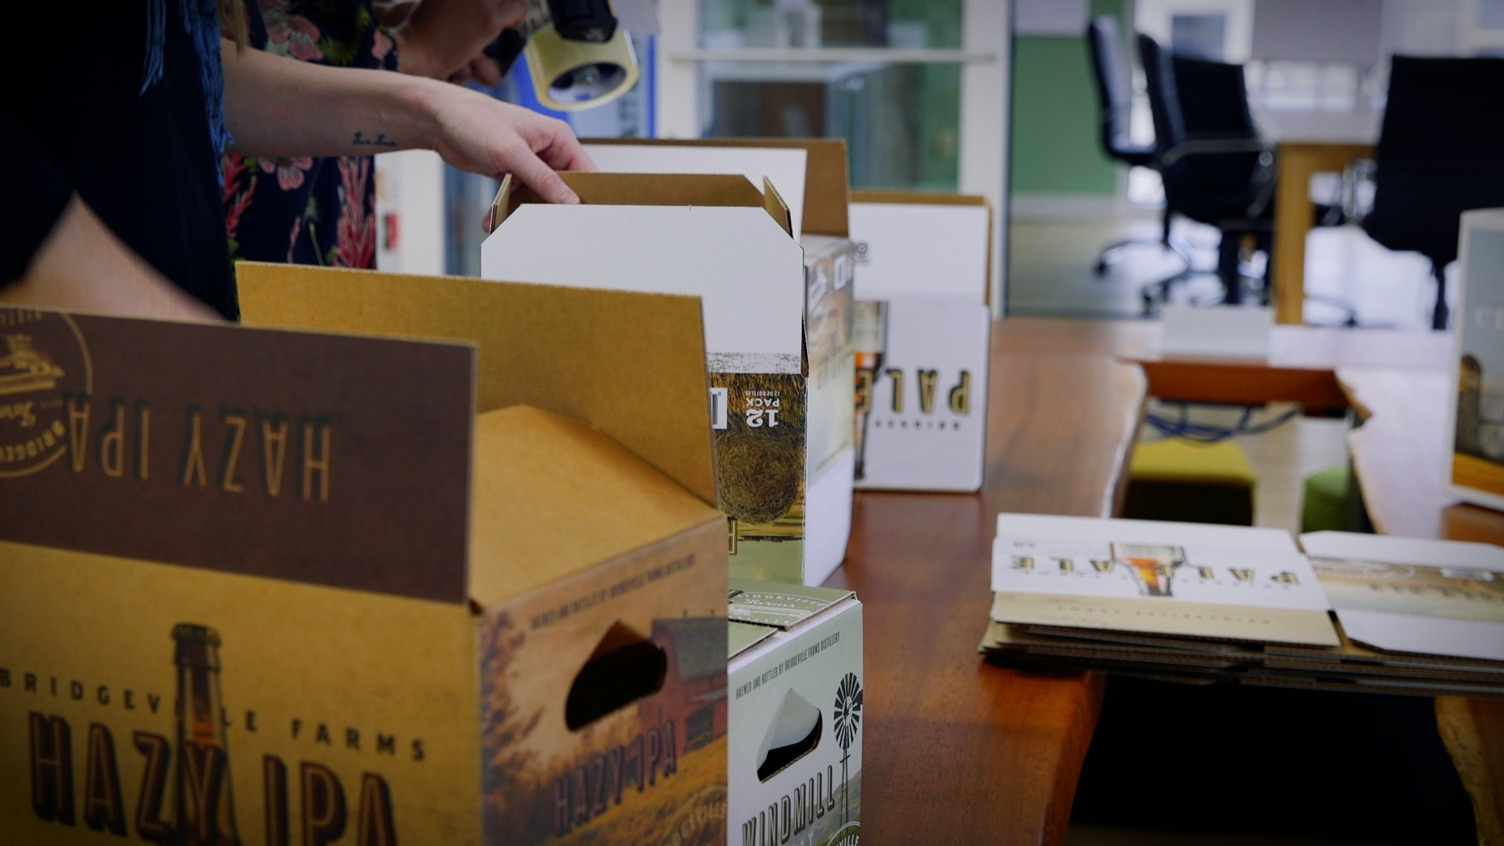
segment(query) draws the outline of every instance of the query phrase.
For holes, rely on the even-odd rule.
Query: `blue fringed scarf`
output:
[[[205,112],[216,160],[220,158],[233,140],[225,124],[223,111],[224,83],[220,51],[220,31],[216,0],[177,0],[185,31],[192,40],[199,62],[202,89],[205,95]],[[146,43],[142,83],[139,93],[143,94],[162,77],[166,19],[166,0],[147,0]]]

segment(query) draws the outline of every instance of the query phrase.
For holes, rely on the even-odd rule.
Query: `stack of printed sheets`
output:
[[[1164,522],[1001,514],[993,554],[993,605],[981,650],[992,662],[1021,667],[1095,670],[1200,684],[1221,682],[1414,694],[1504,698],[1504,549],[1490,545],[1325,532],[1295,538],[1280,530]]]

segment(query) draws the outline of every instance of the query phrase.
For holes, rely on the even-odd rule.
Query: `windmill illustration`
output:
[[[842,761],[843,777],[843,824],[849,821],[848,769],[849,749],[854,743],[861,719],[862,700],[863,696],[860,682],[854,674],[848,672],[839,684],[834,704],[833,727],[837,743],[843,751]]]

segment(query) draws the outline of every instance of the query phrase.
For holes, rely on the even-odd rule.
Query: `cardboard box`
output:
[[[861,808],[863,663],[861,604],[852,592],[732,579],[730,592],[728,846],[798,842],[819,846],[859,843]]]
[[[851,351],[839,315],[849,312],[850,287],[820,286],[806,279],[803,251],[791,235],[788,208],[768,182],[759,191],[740,175],[656,175],[591,173],[563,175],[584,201],[578,206],[540,204],[532,194],[505,181],[493,213],[493,231],[482,247],[482,274],[488,277],[572,286],[690,294],[703,297],[712,415],[718,472],[718,505],[731,519],[732,573],[795,583],[819,584],[843,561],[850,528],[852,456],[844,418],[830,419],[849,403],[850,385],[839,377]]]
[[[1444,473],[1450,493],[1466,501],[1497,509],[1504,509],[1504,209],[1468,211],[1462,215],[1459,254],[1459,290],[1453,335],[1457,366],[1455,401],[1448,404],[1451,444]]]
[[[856,242],[856,313],[854,335],[856,366],[856,489],[976,492],[984,482],[990,320],[989,301],[990,209],[981,197],[889,192],[855,192],[851,209],[851,239]]]
[[[204,843],[416,843],[721,842],[725,827],[724,524],[709,502],[713,496],[698,303],[694,299],[242,264],[239,271],[245,320],[363,335],[164,323],[0,308],[0,325],[49,375],[25,388],[42,446],[0,479],[0,779],[0,828],[21,842],[95,842],[104,834],[162,840],[195,829]],[[623,372],[654,372],[650,390],[633,391]],[[597,323],[589,337],[615,351],[608,362],[579,333]],[[372,337],[379,334],[458,338],[466,343]]]

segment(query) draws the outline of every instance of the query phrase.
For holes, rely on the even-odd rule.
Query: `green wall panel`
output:
[[[1015,194],[1055,194],[1113,196],[1118,188],[1118,167],[1101,151],[1097,121],[1097,95],[1091,73],[1089,53],[1084,37],[1021,36],[1015,39],[1012,83],[1011,144],[1011,192]],[[1123,20],[1124,0],[1092,0],[1090,15],[1114,14]]]

